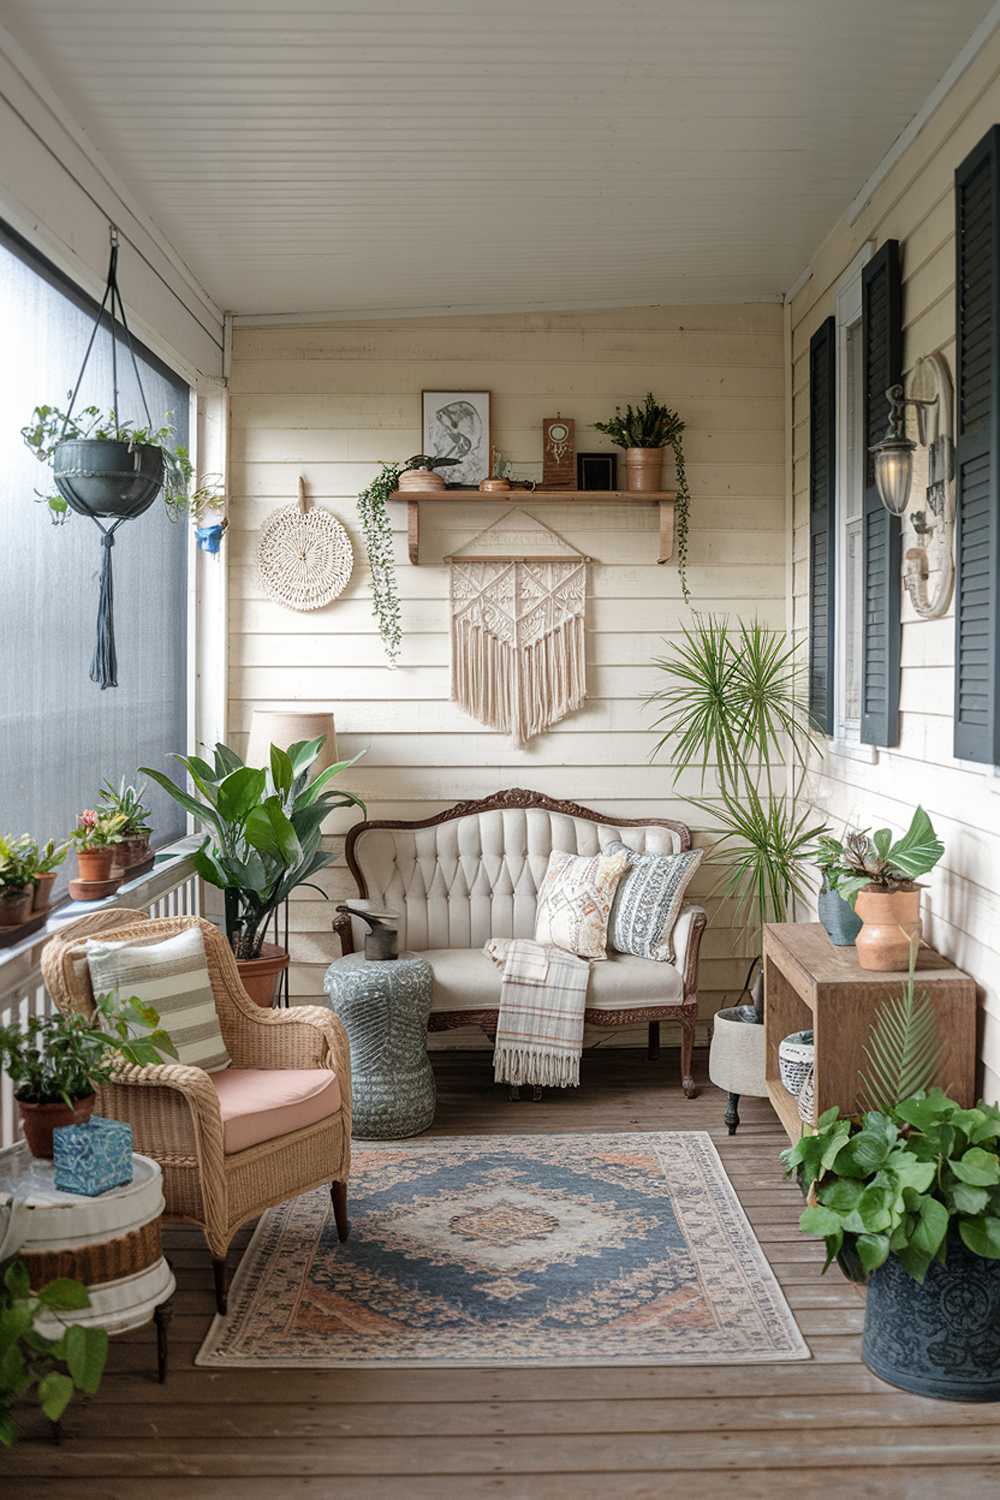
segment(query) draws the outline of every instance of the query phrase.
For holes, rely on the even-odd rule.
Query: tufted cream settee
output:
[[[533,937],[537,895],[553,848],[588,855],[617,839],[640,851],[678,852],[691,847],[690,831],[682,824],[663,820],[612,819],[573,803],[518,789],[459,804],[438,816],[415,822],[377,820],[356,824],[347,835],[346,859],[359,891],[359,904],[400,913],[400,948],[421,953],[433,969],[432,1031],[478,1024],[489,1034],[495,1034],[500,994],[500,972],[482,950],[489,937]],[[697,1012],[698,951],[707,916],[700,906],[684,908],[674,930],[676,965],[615,953],[591,968],[586,1023],[599,1028],[648,1024],[650,1057],[658,1054],[660,1021],[674,1021],[681,1026],[681,1080],[686,1096],[693,1097],[692,1052]],[[341,911],[334,923],[346,954],[362,948],[365,924]]]

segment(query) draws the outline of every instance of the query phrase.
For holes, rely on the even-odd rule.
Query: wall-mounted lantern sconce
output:
[[[906,550],[904,582],[918,615],[931,618],[945,613],[950,603],[954,578],[953,540],[954,532],[954,498],[953,385],[947,361],[939,352],[917,361],[911,386],[923,392],[929,375],[932,394],[906,396],[903,385],[892,386],[886,394],[891,406],[887,436],[871,449],[875,458],[875,477],[880,499],[888,512],[902,517],[909,503],[916,447],[928,448],[928,478],[925,509],[914,511],[911,518],[918,544]],[[905,434],[905,408],[912,406],[916,409],[919,445]],[[933,592],[928,588],[932,570],[936,576]]]

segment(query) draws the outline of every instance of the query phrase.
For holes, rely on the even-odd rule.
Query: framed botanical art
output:
[[[436,457],[458,459],[458,464],[443,471],[449,484],[474,487],[490,475],[491,433],[491,393],[487,391],[467,392],[424,390],[422,394],[422,451]]]

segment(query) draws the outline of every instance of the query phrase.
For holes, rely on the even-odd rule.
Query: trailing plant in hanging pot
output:
[[[690,603],[687,569],[690,497],[687,479],[683,443],[685,424],[676,411],[657,402],[650,391],[641,406],[634,408],[629,403],[624,411],[618,406],[609,421],[594,423],[595,429],[609,436],[614,444],[625,450],[627,489],[639,493],[655,492],[662,488],[663,449],[669,445],[674,453],[676,475],[675,544],[682,592],[685,602]]]

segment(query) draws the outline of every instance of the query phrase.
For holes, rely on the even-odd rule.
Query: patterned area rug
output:
[[[320,1189],[264,1214],[234,1279],[227,1317],[215,1319],[196,1361],[199,1365],[328,1368],[354,1366],[691,1364],[806,1359],[810,1354],[707,1134],[700,1132],[444,1138],[354,1149],[351,1181],[351,1237],[338,1244],[327,1191]]]

